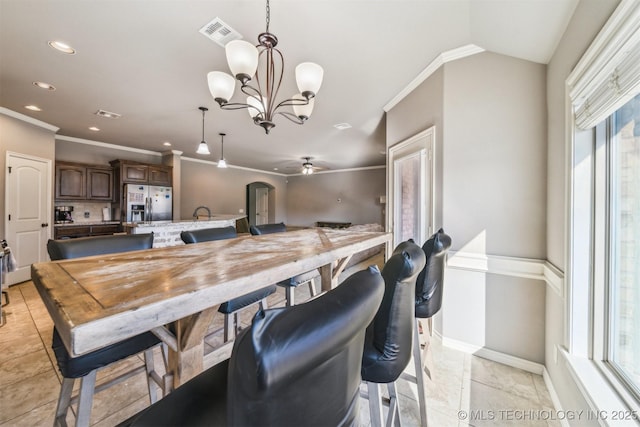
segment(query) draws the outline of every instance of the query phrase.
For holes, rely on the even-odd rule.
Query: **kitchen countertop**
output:
[[[154,221],[149,223],[139,222],[126,222],[121,225],[128,227],[180,227],[185,225],[194,224],[206,225],[208,223],[214,223],[222,221],[232,221],[246,217],[246,215],[238,214],[213,214],[210,219],[187,220],[167,221]]]

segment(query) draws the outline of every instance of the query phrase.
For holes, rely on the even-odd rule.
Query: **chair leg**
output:
[[[157,398],[157,392],[155,388],[154,383],[152,376],[154,372],[154,362],[153,347],[144,351],[144,356],[146,372],[146,377],[150,400],[151,404],[155,403],[158,399]]]
[[[308,283],[310,291],[310,297],[312,298],[318,295],[318,293],[316,290],[315,283],[313,279],[310,279]]]
[[[400,427],[402,425],[400,411],[399,402],[395,382],[387,384],[390,399],[388,415],[386,421],[386,427],[396,426]]]
[[[82,427],[89,426],[91,412],[96,379],[97,369],[92,371],[81,379],[81,384],[78,399],[78,408],[76,418],[76,427]]]
[[[377,383],[367,382],[368,395],[370,414],[371,427],[382,427],[383,412],[382,407],[382,400],[380,392],[380,384]]]
[[[70,405],[73,388],[75,382],[75,378],[63,378],[63,379],[56,409],[56,417],[54,422],[54,426],[58,426],[67,427],[66,416]]]
[[[223,339],[225,343],[229,341],[233,330],[235,330],[234,319],[234,313],[225,313],[224,318],[224,339]],[[234,336],[236,332],[233,332]]]
[[[263,310],[269,309],[268,302],[267,298],[263,298],[259,303],[260,308]]]
[[[285,289],[286,297],[286,306],[289,307],[293,306],[295,303],[295,287],[291,286],[287,286]]]
[[[418,392],[418,402],[420,410],[421,427],[427,427],[427,414],[425,390],[424,379],[424,373],[422,367],[423,366],[421,356],[419,333],[419,319],[416,317],[414,332],[413,354],[416,377],[416,381]]]

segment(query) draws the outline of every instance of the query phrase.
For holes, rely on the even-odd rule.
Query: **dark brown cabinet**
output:
[[[143,184],[163,186],[172,186],[172,167],[170,166],[147,164],[124,160],[117,160],[110,162],[114,169],[116,180],[119,186],[123,184]]]
[[[110,235],[116,233],[121,232],[122,228],[119,224],[99,224],[95,225],[72,225],[58,226],[54,228],[54,239],[86,237],[91,236]]]
[[[76,163],[56,162],[55,171],[55,201],[82,200],[109,201],[113,201],[113,170],[109,167],[94,165],[87,165]]]

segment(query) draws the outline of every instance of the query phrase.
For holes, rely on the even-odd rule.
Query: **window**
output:
[[[608,236],[609,269],[608,282],[608,343],[607,359],[611,367],[636,395],[640,396],[640,95],[638,95],[613,114],[610,120],[612,130],[608,143],[608,182],[609,192],[607,212],[609,217]]]

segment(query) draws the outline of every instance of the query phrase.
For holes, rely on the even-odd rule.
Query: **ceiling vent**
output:
[[[116,119],[121,117],[121,115],[116,113],[100,109],[101,110],[96,111],[95,114],[95,115],[103,117],[112,119]]]
[[[234,40],[241,39],[242,35],[217,17],[216,18],[202,27],[199,32],[216,43],[223,47],[229,42]]]

